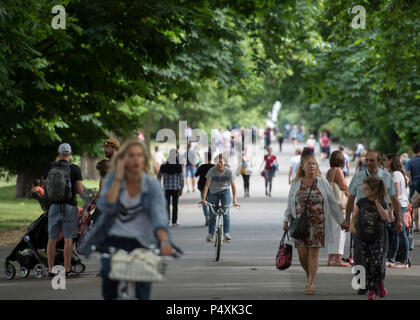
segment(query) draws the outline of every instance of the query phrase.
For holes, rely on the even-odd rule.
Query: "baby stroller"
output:
[[[39,279],[44,277],[47,273],[48,263],[46,251],[48,240],[48,213],[44,212],[41,216],[29,225],[27,232],[5,260],[5,277],[10,280],[14,278],[16,274],[16,268],[11,262],[18,262],[19,266],[19,275],[23,278],[29,277],[30,270],[33,270],[34,276]],[[80,243],[81,234],[85,238],[89,230],[90,220],[90,214],[85,210],[78,208],[78,219],[79,223],[78,234],[78,238],[74,240],[73,254],[71,261],[72,271],[78,274],[83,273],[86,268],[77,252],[76,248]],[[63,252],[64,246],[64,241],[62,233],[56,247],[56,252],[55,265],[64,265],[64,256]]]

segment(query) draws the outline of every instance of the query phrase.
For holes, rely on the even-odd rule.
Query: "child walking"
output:
[[[383,258],[384,253],[383,244],[385,240],[386,222],[390,219],[385,200],[386,193],[386,189],[382,180],[370,175],[363,183],[363,191],[366,197],[361,199],[357,202],[351,222],[350,230],[353,234],[358,233],[361,243],[362,254],[365,262],[366,276],[366,282],[369,293],[368,300],[376,300],[376,293],[381,297],[386,296],[387,291],[381,278]]]

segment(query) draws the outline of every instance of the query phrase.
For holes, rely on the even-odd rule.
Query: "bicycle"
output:
[[[229,209],[233,207],[239,210],[239,206],[231,205],[226,205],[222,206],[218,205],[215,205],[206,201],[205,203],[198,207],[200,207],[203,205],[209,205],[210,208],[213,213],[213,214],[217,216],[216,225],[216,229],[215,233],[216,235],[214,245],[215,247],[216,261],[219,261],[220,257],[220,251],[223,244],[223,217],[227,214],[228,210]],[[221,208],[224,207],[225,209]]]
[[[172,256],[160,256],[160,250],[154,247],[146,249],[142,248],[135,249],[131,252],[121,249],[113,247],[97,247],[93,246],[92,250],[100,253],[100,257],[110,259],[111,261],[111,270],[108,276],[111,280],[119,281],[118,291],[118,300],[136,300],[136,282],[158,282],[163,281],[167,265],[169,261],[175,258],[179,258],[183,253],[180,249],[174,246]]]

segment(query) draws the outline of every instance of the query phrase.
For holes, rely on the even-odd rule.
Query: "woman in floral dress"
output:
[[[314,283],[318,267],[319,249],[324,247],[333,241],[332,232],[334,223],[342,224],[344,220],[344,216],[341,212],[329,183],[325,178],[322,178],[315,158],[311,155],[302,158],[296,177],[291,186],[288,199],[288,205],[285,214],[283,230],[286,231],[290,228],[289,223],[292,224],[302,213],[306,206],[308,211],[309,235],[306,239],[302,240],[295,239],[295,247],[297,248],[300,262],[306,274],[307,280],[306,293],[311,295],[315,293]]]

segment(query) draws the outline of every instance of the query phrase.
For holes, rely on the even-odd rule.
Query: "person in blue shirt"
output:
[[[414,194],[416,185],[420,182],[420,144],[414,144],[412,148],[413,154],[414,152],[414,157],[410,159],[407,164],[405,170],[406,168],[406,173],[407,175],[410,179],[410,194],[409,199],[411,199]],[[419,209],[415,207],[414,212],[414,219],[416,227],[414,231],[415,233],[419,232],[419,212],[418,214]]]

